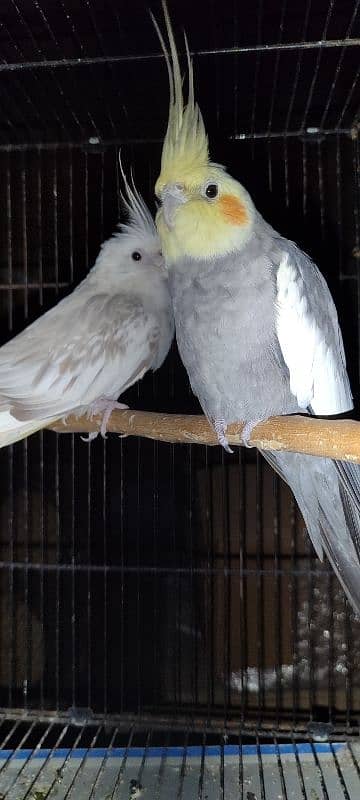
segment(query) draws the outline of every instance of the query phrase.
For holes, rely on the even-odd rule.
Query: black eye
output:
[[[142,257],[140,252],[136,251],[135,250],[132,254],[132,259],[135,261],[140,261]]]
[[[209,184],[206,188],[205,192],[206,196],[207,197],[211,199],[215,198],[218,194],[218,188],[217,184]]]

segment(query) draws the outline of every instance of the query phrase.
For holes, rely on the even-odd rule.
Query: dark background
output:
[[[87,445],[77,436],[43,432],[0,452],[1,487],[0,504],[0,702],[3,706],[42,709],[88,707],[97,712],[197,713],[224,717],[237,713],[277,719],[319,717],[348,721],[359,708],[358,677],[359,629],[332,574],[316,560],[288,491],[252,451],[228,457],[218,448],[177,446],[113,437]],[[94,262],[101,242],[112,233],[120,217],[118,155],[119,145],[126,169],[132,164],[137,185],[154,211],[153,192],[166,125],[168,93],[166,68],[145,2],[32,2],[5,0],[0,9],[0,339],[6,341],[72,289]],[[359,49],[348,40],[359,37],[359,14],[354,1],[292,3],[258,2],[169,2],[180,51],[185,27],[194,57],[196,91],[210,137],[211,156],[245,184],[266,220],[309,252],[326,275],[340,313],[353,391],[358,404],[358,289],[359,233],[358,170]],[[131,408],[186,412],[200,411],[174,347],[164,367],[122,396]],[[153,2],[152,9],[161,23],[161,4]]]

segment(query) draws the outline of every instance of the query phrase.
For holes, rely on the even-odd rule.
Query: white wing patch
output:
[[[310,299],[298,268],[289,262],[289,255],[285,253],[277,271],[276,330],[283,356],[290,373],[290,388],[300,407],[306,409],[309,405],[316,415],[329,415],[341,413],[353,407],[351,394],[345,367],[340,331],[338,331],[339,346],[337,350],[327,343],[327,331],[318,325],[315,314],[309,307]],[[316,297],[314,303],[316,307]]]

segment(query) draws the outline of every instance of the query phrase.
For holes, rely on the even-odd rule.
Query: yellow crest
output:
[[[152,14],[152,18],[165,56],[169,76],[170,96],[168,124],[163,146],[161,162],[161,171],[156,186],[157,194],[165,184],[178,181],[182,177],[191,176],[192,180],[198,171],[206,168],[209,164],[208,140],[201,112],[194,98],[193,68],[186,36],[184,34],[187,58],[188,74],[188,96],[186,106],[184,103],[183,88],[178,55],[166,2],[162,1],[170,53],[168,50],[158,24]]]

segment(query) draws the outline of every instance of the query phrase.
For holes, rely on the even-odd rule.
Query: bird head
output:
[[[155,191],[160,204],[157,214],[156,222],[167,266],[182,258],[189,257],[202,260],[226,254],[241,248],[251,233],[255,212],[251,198],[244,188],[226,172],[224,167],[210,161],[207,135],[201,112],[194,98],[193,69],[186,38],[185,42],[188,73],[188,96],[185,104],[178,55],[166,3],[162,1],[169,47],[167,47],[157,22],[153,19],[164,53],[168,70],[170,89],[170,98],[168,124],[162,151],[160,174],[156,182]]]
[[[105,265],[108,271],[114,275],[115,279],[121,274],[130,274],[149,271],[149,267],[160,271],[165,279],[166,275],[164,258],[162,254],[160,242],[154,220],[142,197],[136,188],[132,173],[129,181],[126,177],[119,154],[119,162],[122,181],[121,202],[127,220],[120,224],[116,233],[109,239],[103,243],[95,266],[103,270]]]

